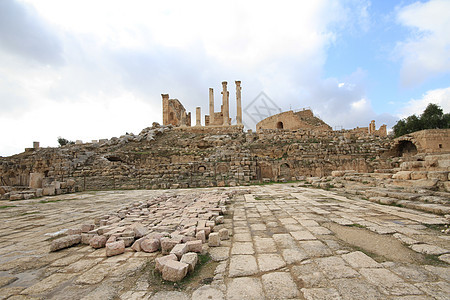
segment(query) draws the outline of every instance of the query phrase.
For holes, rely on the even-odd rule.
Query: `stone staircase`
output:
[[[406,159],[406,161],[401,162],[398,168],[391,169],[377,170],[373,173],[357,173],[353,171],[335,171],[329,185],[338,187],[343,186],[350,193],[361,196],[369,201],[382,204],[414,209],[441,215],[450,215],[450,154],[441,154],[425,155],[421,154]],[[321,183],[312,184],[323,187],[323,179]]]

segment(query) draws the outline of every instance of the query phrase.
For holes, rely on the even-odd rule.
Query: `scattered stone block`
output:
[[[95,228],[95,225],[93,224],[83,224],[81,227],[81,232],[83,233],[87,233]]]
[[[119,236],[117,240],[121,240],[124,241],[125,245],[125,247],[129,247],[130,246],[134,243],[135,239],[134,237],[125,237]]]
[[[195,241],[190,241],[186,242],[187,248],[188,246],[188,251],[191,252],[201,253],[202,251],[202,241],[200,240],[193,240]]]
[[[188,246],[185,244],[176,244],[173,248],[170,253],[176,255],[179,260],[184,254],[188,252]]]
[[[197,233],[201,231],[204,231],[206,238],[208,237],[211,232],[211,228],[208,226],[204,226],[206,227],[197,227]]]
[[[175,282],[179,281],[185,277],[187,273],[189,266],[188,264],[184,263],[174,260],[169,260],[165,262],[162,272],[162,278],[165,280]]]
[[[56,251],[62,249],[78,244],[81,242],[81,235],[70,235],[52,241],[50,248],[50,252]]]
[[[108,243],[106,245],[106,256],[108,257],[113,256],[124,253],[125,251],[125,244],[123,240],[119,240],[119,241]]]
[[[161,247],[162,253],[163,255],[168,254],[169,254],[171,250],[175,247],[175,245],[179,244],[179,242],[175,240],[168,238],[165,238],[161,239]]]
[[[191,252],[187,252],[189,253],[185,253],[181,258],[180,262],[185,263],[189,265],[188,272],[192,272],[195,268],[196,265],[198,261],[198,257],[197,253]]]
[[[142,251],[150,253],[155,252],[159,250],[161,245],[159,240],[157,239],[144,239],[144,240],[140,242],[140,248]]]
[[[220,246],[220,240],[219,233],[211,233],[209,236],[208,245],[212,247],[216,247]]]
[[[219,234],[220,240],[228,240],[229,238],[229,233],[228,229],[224,228],[223,228],[219,230]]]
[[[133,231],[134,231],[135,235],[136,238],[140,238],[148,234],[148,228],[139,223],[136,223],[131,226]]]
[[[97,236],[99,235],[92,237],[89,242],[89,244],[91,247],[96,249],[105,247],[107,239],[105,236]]]
[[[167,261],[172,260],[177,260],[177,256],[174,254],[170,254],[168,255],[156,258],[155,261],[155,269],[159,271],[160,272],[162,272],[164,266]]]
[[[215,219],[215,223],[218,224],[223,224],[224,222],[224,217],[222,216],[217,216]]]
[[[206,235],[204,230],[199,230],[201,231],[197,231],[196,235],[196,239],[199,240],[201,240],[202,243],[205,243],[206,241]]]
[[[92,233],[82,233],[81,236],[81,243],[87,245],[91,244],[90,243],[91,238],[92,238],[99,235]]]

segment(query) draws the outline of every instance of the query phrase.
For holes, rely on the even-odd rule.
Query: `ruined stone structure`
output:
[[[257,131],[269,129],[295,130],[300,129],[306,130],[325,131],[330,131],[333,129],[331,127],[320,119],[314,116],[312,111],[309,109],[303,109],[303,110],[294,112],[292,110],[280,113],[269,117],[257,123],[256,127]]]
[[[178,99],[169,99],[169,94],[162,94],[163,122],[164,125],[183,126],[191,126],[191,113],[186,113],[186,109],[184,107]]]
[[[226,82],[222,82],[222,104],[220,113],[214,111],[214,89],[209,90],[209,114],[205,119],[205,127],[201,123],[201,108],[196,108],[196,126],[190,126],[191,116],[177,99],[169,99],[169,94],[163,94],[163,127],[156,123],[142,131],[139,135],[129,134],[117,138],[103,139],[92,143],[69,145],[58,148],[41,148],[35,143],[33,148],[27,148],[24,153],[0,159],[0,196],[4,199],[26,199],[32,197],[85,190],[181,188],[195,187],[247,185],[254,183],[295,180],[310,177],[322,177],[331,175],[334,170],[368,173],[381,170],[392,170],[399,167],[400,163],[414,158],[416,154],[441,153],[450,153],[449,130],[425,130],[393,140],[386,135],[386,127],[382,125],[378,131],[373,120],[368,128],[334,131],[308,109],[284,112],[265,119],[257,124],[257,133],[243,132],[241,104],[241,84],[236,80],[237,125],[232,125],[229,116],[229,93]],[[436,182],[433,188],[444,188]]]
[[[220,112],[214,112],[214,92],[213,88],[209,88],[209,115],[205,115],[205,127],[222,127],[238,126],[237,130],[242,131],[243,128],[242,119],[241,89],[242,89],[240,81],[236,81],[236,102],[237,108],[236,125],[231,125],[231,119],[229,115],[230,107],[229,92],[227,89],[227,81],[222,81],[222,103]],[[169,99],[169,94],[162,94],[163,125],[172,125],[176,127],[191,127],[191,113],[186,113],[186,110],[178,99]],[[196,119],[195,128],[193,130],[198,132],[198,127],[201,127],[201,108],[196,106]],[[200,130],[204,132],[207,131],[211,132],[211,130]],[[227,132],[230,130],[226,129],[224,130]]]

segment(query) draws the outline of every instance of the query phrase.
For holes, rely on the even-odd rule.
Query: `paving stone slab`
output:
[[[279,254],[259,254],[257,258],[259,268],[261,272],[264,272],[276,270],[282,268],[286,266],[285,262]]]
[[[276,247],[275,240],[274,242],[273,238],[263,238],[255,237],[254,242],[257,254],[258,253],[274,253],[278,251]]]
[[[208,251],[213,261],[223,261],[228,259],[229,258],[230,248],[228,247],[212,247],[214,248],[210,248]]]
[[[450,291],[450,285],[448,282],[444,282],[440,281],[441,282],[429,282],[419,283],[415,284],[416,286],[417,287],[426,293],[430,295],[436,299],[443,300],[447,300],[449,299]]]
[[[269,273],[262,276],[263,287],[265,291],[266,299],[294,299],[299,297],[300,293],[298,289],[289,272],[272,272],[274,273]]]
[[[393,273],[388,270],[381,268],[374,269],[368,268],[363,268],[358,271],[371,283],[377,286],[384,293],[390,295],[395,295],[399,296],[406,295],[416,295],[423,293],[418,289],[412,285],[405,282],[399,277]]]
[[[381,267],[381,265],[371,258],[362,252],[360,251],[356,251],[346,254],[342,255],[342,257],[348,264],[354,268],[377,268]]]
[[[317,241],[303,241],[298,244],[305,250],[305,251],[309,256],[314,257],[328,256],[332,254],[331,250],[323,243],[321,241],[315,240]]]
[[[234,255],[251,255],[255,253],[253,246],[253,243],[249,242],[236,242],[232,244],[231,254]]]
[[[212,299],[223,300],[224,298],[224,293],[218,289],[214,288],[209,285],[206,285],[201,287],[194,291],[192,295],[192,299],[199,300],[208,300]]]
[[[296,231],[290,232],[293,238],[299,241],[310,240],[316,240],[317,238],[308,231],[304,230],[305,231]]]
[[[331,284],[337,289],[340,294],[342,299],[347,300],[376,300],[386,298],[378,290],[376,287],[370,284],[366,281],[364,281],[358,278],[343,278],[339,279],[331,280]]]
[[[333,257],[319,258],[314,260],[326,276],[326,277],[330,279],[345,278],[349,278],[359,276],[359,274],[353,269],[346,265],[345,261],[341,257],[337,256],[331,256]]]
[[[258,269],[255,257],[252,255],[233,255],[230,260],[229,271],[229,277],[234,277],[254,275],[254,274],[258,273]]]
[[[306,300],[338,300],[342,299],[337,291],[333,288],[312,288],[310,289],[304,288],[300,290],[303,294],[303,295]]]
[[[250,277],[241,277],[239,278],[235,278],[231,279],[227,285],[227,295],[226,300],[257,300],[264,299],[264,294],[262,284],[260,278]]]

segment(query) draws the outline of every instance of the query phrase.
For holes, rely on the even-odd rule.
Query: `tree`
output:
[[[58,140],[59,145],[62,146],[69,144],[74,144],[74,142],[61,137],[58,137],[57,142]]]
[[[409,116],[406,118],[398,121],[393,127],[395,137],[397,137],[410,133],[426,129],[435,129],[450,128],[450,113],[444,114],[442,109],[438,105],[430,103],[426,108],[420,117],[413,115]]]

